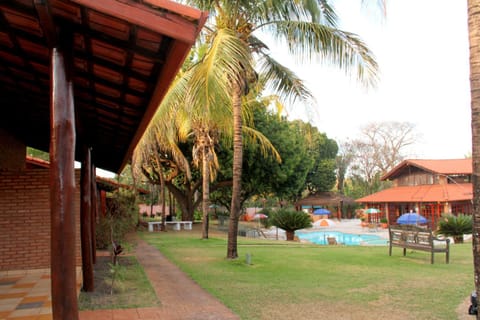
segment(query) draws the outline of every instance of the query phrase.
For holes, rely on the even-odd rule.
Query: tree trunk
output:
[[[468,0],[468,20],[470,48],[470,64],[471,98],[471,116],[472,138],[472,174],[473,196],[473,234],[472,245],[474,265],[474,276],[475,288],[478,294],[480,291],[480,182],[479,178],[480,174],[480,138],[479,134],[480,128],[480,0]],[[480,320],[480,313],[476,318]]]
[[[92,224],[92,206],[91,199],[92,201],[91,190],[92,180],[91,149],[85,146],[84,151],[84,157],[82,162],[81,171],[80,190],[81,188],[81,201],[80,205],[81,209],[80,218],[81,244],[82,266],[83,283],[82,290],[86,292],[94,292],[94,286],[93,262],[92,241],[92,232],[91,228]]]
[[[134,170],[134,162],[133,158],[131,159],[130,160],[130,173],[132,177],[132,185],[134,192],[134,198],[135,208],[138,208],[138,190],[136,176]],[[140,223],[140,216],[138,213],[136,217],[137,227]]]
[[[165,181],[167,189],[170,191],[177,203],[180,208],[182,215],[182,220],[187,221],[193,221],[194,215],[194,211],[197,205],[195,202],[194,197],[195,192],[197,191],[201,181],[196,182],[193,186],[190,184],[186,184],[184,189],[180,189],[176,187],[173,183],[169,181]]]
[[[464,239],[463,235],[457,235],[459,236],[454,236],[454,243],[464,243]]]
[[[234,259],[238,258],[237,242],[238,228],[238,220],[240,215],[241,205],[241,186],[242,170],[243,152],[242,129],[242,118],[241,97],[242,89],[240,85],[236,84],[234,88],[234,91],[232,99],[233,117],[233,128],[234,132],[233,139],[233,168],[232,191],[232,196],[229,226],[227,252],[227,259]]]
[[[166,224],[165,226],[166,216],[165,210],[166,208],[165,189],[165,180],[163,175],[163,171],[161,169],[159,177],[160,181],[160,194],[159,192],[161,207],[161,229],[162,231],[166,231]]]
[[[286,230],[285,232],[286,236],[286,240],[288,241],[292,241],[294,240],[295,232],[296,231],[292,231]]]
[[[210,178],[209,161],[209,157],[207,147],[204,145],[202,148],[202,174],[203,178],[202,185],[202,210],[203,214],[202,225],[202,239],[208,239],[209,223],[208,215],[209,197],[209,186]]]

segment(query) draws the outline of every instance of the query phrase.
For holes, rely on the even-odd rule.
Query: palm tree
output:
[[[339,30],[336,24],[337,16],[326,0],[312,1],[280,1],[192,0],[189,3],[210,12],[210,20],[204,29],[205,33],[203,38],[208,44],[209,51],[206,56],[215,56],[218,64],[206,64],[204,77],[198,77],[199,81],[211,85],[215,84],[215,88],[222,90],[215,93],[223,95],[221,101],[228,103],[223,98],[229,98],[229,103],[233,111],[233,146],[234,150],[233,171],[233,183],[227,254],[227,258],[233,259],[238,257],[236,242],[241,201],[240,197],[241,185],[243,140],[242,135],[242,100],[251,87],[260,82],[265,83],[267,89],[273,91],[288,102],[313,100],[312,95],[295,74],[271,57],[266,43],[260,40],[261,32],[269,33],[274,39],[283,43],[288,51],[305,61],[317,56],[325,63],[332,63],[347,71],[356,69],[358,80],[366,84],[374,83],[377,66],[372,54],[356,34]],[[226,55],[220,56],[219,49]]]
[[[469,30],[470,52],[471,110],[472,144],[472,173],[473,195],[473,239],[472,244],[473,248],[474,270],[474,277],[476,292],[480,292],[480,200],[480,110],[480,37],[480,0],[468,0],[468,22]],[[477,319],[480,319],[480,315],[477,315]]]

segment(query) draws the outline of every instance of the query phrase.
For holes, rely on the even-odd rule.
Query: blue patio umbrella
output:
[[[328,215],[332,213],[327,209],[323,208],[319,208],[319,209],[314,210],[313,214],[318,215]]]
[[[413,212],[414,213],[407,213],[403,214],[397,219],[397,223],[400,224],[422,224],[427,223],[427,219],[424,217],[418,214]]]

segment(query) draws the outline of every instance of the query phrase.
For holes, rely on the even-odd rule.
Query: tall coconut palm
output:
[[[298,100],[312,100],[312,95],[294,73],[271,57],[268,47],[259,37],[269,34],[274,40],[285,45],[287,51],[305,61],[317,57],[323,62],[336,65],[347,71],[356,70],[357,78],[364,83],[374,83],[377,67],[373,55],[357,35],[337,29],[337,17],[332,7],[324,0],[285,1],[207,0],[192,0],[188,3],[210,12],[210,19],[206,26],[203,40],[209,43],[209,52],[214,52],[219,48],[228,48],[228,54],[220,58],[221,64],[216,65],[210,64],[204,77],[198,78],[199,82],[213,80],[208,76],[221,75],[223,76],[214,80],[223,81],[223,85],[217,83],[216,88],[222,88],[221,94],[228,95],[233,112],[233,146],[234,150],[232,199],[228,239],[227,258],[238,258],[236,242],[240,209],[240,200],[243,144],[242,135],[242,101],[251,86],[255,85],[259,80],[265,81],[267,89],[273,91],[287,102],[294,102]]]
[[[468,0],[468,21],[469,31],[470,53],[470,75],[471,97],[471,116],[472,138],[472,173],[473,195],[473,238],[472,245],[474,264],[474,279],[476,292],[480,292],[480,177],[480,86],[480,0]],[[477,319],[480,319],[480,315],[477,315]]]
[[[208,239],[209,183],[214,180],[218,169],[218,162],[215,147],[221,138],[226,143],[231,145],[233,121],[230,97],[230,80],[225,81],[225,75],[232,74],[232,70],[245,63],[245,54],[234,50],[236,46],[231,45],[232,41],[224,41],[222,40],[233,36],[227,32],[220,32],[214,41],[209,43],[210,47],[207,54],[203,51],[203,46],[199,46],[188,61],[190,63],[173,83],[147,131],[140,147],[143,161],[152,157],[151,146],[160,146],[156,148],[166,152],[178,150],[178,143],[193,139],[194,145],[192,152],[193,164],[202,171],[202,195],[203,226],[202,238]],[[278,154],[266,138],[258,132],[252,129],[246,130],[248,135],[277,158],[279,158]],[[177,153],[177,159],[183,164],[186,158]],[[242,116],[248,119],[248,113],[245,112]],[[225,57],[232,57],[226,61]]]

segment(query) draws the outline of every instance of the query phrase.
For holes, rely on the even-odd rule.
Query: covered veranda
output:
[[[21,228],[21,219],[9,220],[13,225],[1,224],[0,246],[5,250],[17,244],[48,242],[49,265],[44,266],[41,257],[35,269],[50,289],[51,305],[42,305],[52,311],[52,319],[78,319],[77,295],[79,286],[86,291],[93,290],[93,265],[95,261],[94,230],[97,202],[94,179],[96,167],[118,173],[126,164],[203,26],[207,17],[206,13],[168,0],[37,0],[31,1],[13,0],[0,3],[0,99],[2,107],[0,118],[0,185],[9,187],[0,188],[0,219],[7,220],[11,215],[24,214],[13,205],[7,209],[7,204],[17,201],[41,203],[47,210],[48,217],[42,220],[42,233],[35,229],[24,236],[9,231]],[[50,166],[46,175],[40,169],[32,173],[25,167],[26,146],[50,152]],[[17,274],[30,274],[29,266],[11,262],[1,264],[0,272],[12,279]],[[32,205],[25,217],[39,218],[46,213]],[[82,163],[80,175],[75,177],[74,160]],[[30,195],[38,190],[48,190],[35,199]],[[2,250],[2,259],[6,262],[16,256],[6,256]],[[16,252],[17,256],[30,254],[26,252]],[[39,179],[34,182],[27,180],[33,176]],[[19,192],[10,190],[21,190],[22,198],[18,197]],[[28,285],[16,282],[21,288]]]
[[[310,213],[313,213],[314,210],[318,208],[325,208],[332,212],[330,216],[338,219],[347,218],[352,218],[353,214],[353,210],[355,205],[355,200],[342,194],[334,192],[317,192],[317,193],[309,195],[301,199],[295,203],[296,210],[306,210]]]

